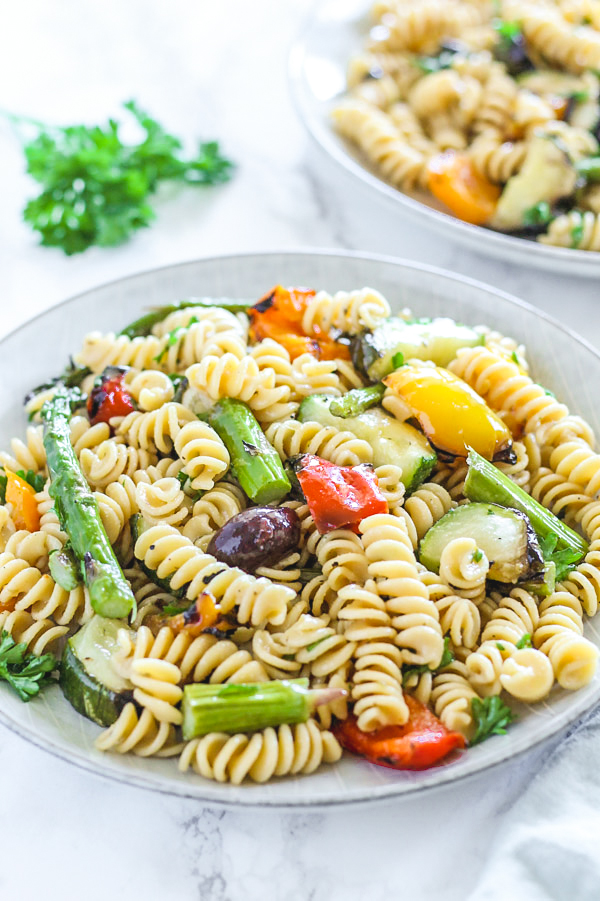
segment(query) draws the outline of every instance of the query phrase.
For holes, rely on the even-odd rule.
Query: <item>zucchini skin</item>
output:
[[[67,641],[60,666],[59,685],[65,697],[77,712],[101,726],[109,726],[116,721],[126,704],[133,701],[133,692],[128,690],[121,692],[115,692],[105,686],[86,671],[84,666]]]

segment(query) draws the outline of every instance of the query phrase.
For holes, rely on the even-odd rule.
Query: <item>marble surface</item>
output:
[[[293,110],[285,75],[288,49],[311,5],[304,0],[231,0],[226,4],[187,0],[88,0],[84,5],[71,0],[27,0],[4,9],[0,43],[0,107],[55,122],[99,121],[116,112],[121,101],[133,96],[175,132],[189,139],[218,137],[239,166],[231,183],[207,192],[168,189],[160,194],[157,223],[125,246],[112,250],[93,250],[72,258],[39,246],[19,217],[32,185],[23,173],[22,153],[11,129],[0,120],[0,331],[5,332],[67,296],[130,273],[203,255],[275,248],[336,247],[385,253],[429,262],[493,284],[533,302],[600,346],[597,284],[485,259],[391,216],[388,209],[335,169],[311,144]],[[398,804],[314,814],[204,809],[195,802],[150,794],[98,779],[61,762],[0,729],[2,791],[0,897],[27,900],[37,898],[135,899],[321,901],[382,901],[401,896],[434,901],[459,901],[469,896],[483,868],[500,824],[554,745],[549,745],[457,787]]]

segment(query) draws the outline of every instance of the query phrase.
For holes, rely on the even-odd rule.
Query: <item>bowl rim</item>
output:
[[[541,266],[548,263],[568,274],[568,268],[582,267],[572,275],[593,277],[600,269],[600,251],[586,251],[543,244],[465,222],[450,214],[429,206],[397,189],[362,165],[345,147],[343,139],[337,137],[333,129],[328,127],[315,115],[307,99],[310,93],[303,77],[303,66],[309,48],[307,40],[323,7],[324,0],[316,0],[306,16],[289,49],[287,70],[289,86],[294,108],[313,142],[351,176],[374,190],[391,206],[405,208],[412,216],[420,219],[452,239],[472,246],[474,242],[485,242],[485,249],[476,252],[489,253],[501,259],[511,254],[527,257],[528,265]],[[365,13],[369,7],[365,0]]]
[[[0,706],[0,723],[35,746],[70,764],[101,777],[146,790],[196,800],[216,807],[249,809],[253,808],[319,810],[326,808],[400,801],[422,793],[445,789],[506,763],[555,739],[580,719],[590,713],[600,699],[600,683],[593,698],[576,700],[560,716],[559,723],[553,718],[549,718],[533,741],[527,734],[518,738],[492,761],[482,760],[475,764],[466,772],[457,772],[451,766],[436,768],[440,778],[432,782],[404,785],[402,791],[394,791],[394,786],[389,784],[359,788],[348,798],[331,797],[331,792],[319,798],[307,791],[305,799],[257,798],[238,790],[234,799],[216,798],[203,793],[203,782],[178,783],[160,775],[139,772],[128,768],[119,769],[109,764],[110,756],[104,761],[40,736],[35,727],[25,723]],[[334,249],[304,248],[297,250],[285,248],[271,250],[209,255],[140,270],[129,275],[112,279],[72,295],[40,312],[2,336],[0,345],[35,322],[93,293],[153,275],[196,265],[222,263],[244,259],[268,259],[277,257],[350,259],[391,266],[398,269],[432,274],[460,285],[468,285],[496,297],[545,321],[588,350],[600,361],[600,351],[573,330],[542,310],[494,286],[432,265],[383,254]]]

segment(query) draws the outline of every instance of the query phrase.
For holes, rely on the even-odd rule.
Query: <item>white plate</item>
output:
[[[314,140],[341,168],[367,185],[401,217],[418,219],[422,224],[474,249],[504,259],[581,276],[595,276],[600,274],[600,253],[552,247],[468,224],[434,207],[410,197],[391,186],[370,169],[356,148],[337,134],[331,124],[330,112],[345,90],[345,74],[350,57],[362,49],[369,29],[368,11],[372,5],[371,0],[319,0],[290,54],[290,77],[293,96],[301,117]]]
[[[596,387],[600,382],[600,356],[591,347],[544,314],[492,288],[432,268],[381,257],[322,252],[281,252],[206,259],[147,272],[94,289],[59,305],[18,329],[0,343],[2,390],[0,394],[0,447],[8,447],[10,438],[23,435],[26,424],[20,401],[29,389],[62,370],[69,355],[77,350],[88,330],[116,331],[149,307],[196,295],[257,299],[275,284],[314,286],[332,291],[369,285],[384,293],[396,310],[409,305],[419,315],[449,315],[469,324],[485,323],[526,343],[537,379],[600,430],[600,409]],[[100,728],[75,713],[55,686],[28,704],[23,704],[4,685],[0,685],[0,721],[34,744],[88,770],[141,787],[220,804],[277,806],[318,806],[399,797],[447,784],[499,763],[534,746],[571,723],[600,699],[599,679],[575,695],[559,691],[549,701],[530,710],[502,737],[495,737],[465,753],[448,765],[419,773],[394,772],[348,756],[332,767],[325,766],[314,775],[276,780],[263,786],[251,784],[236,787],[209,782],[192,773],[179,774],[174,761],[101,754],[92,746]],[[590,629],[589,636],[600,647],[600,636]]]

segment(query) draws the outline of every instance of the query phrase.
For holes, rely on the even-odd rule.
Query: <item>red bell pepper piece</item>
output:
[[[356,717],[352,715],[334,725],[333,730],[342,747],[358,755],[366,758],[369,762],[394,769],[419,770],[431,767],[441,762],[454,750],[465,748],[466,741],[462,734],[448,730],[432,712],[420,702],[407,694],[405,699],[410,711],[408,722],[402,726],[388,726],[374,732],[366,733],[358,728]]]
[[[132,399],[123,384],[124,372],[115,372],[114,368],[109,370],[109,374],[102,374],[101,383],[93,388],[89,395],[87,403],[87,410],[91,424],[96,424],[100,422],[108,422],[112,417],[125,416],[136,409]]]
[[[337,342],[317,326],[313,327],[312,333],[308,335],[303,331],[302,322],[309,300],[313,298],[316,292],[310,289],[287,289],[278,285],[249,310],[251,338],[256,342],[270,337],[283,345],[288,351],[292,360],[304,353],[310,353],[318,359],[326,360],[341,359],[350,359],[349,347]]]
[[[358,526],[363,519],[374,514],[388,512],[388,504],[379,487],[377,477],[371,468],[364,464],[353,467],[341,467],[311,454],[304,454],[301,459],[297,477],[318,531],[322,533],[345,527],[357,532]]]

